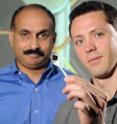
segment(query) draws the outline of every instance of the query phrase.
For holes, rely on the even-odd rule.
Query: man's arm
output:
[[[74,104],[74,108],[77,109],[78,114],[80,119],[80,124],[104,124],[105,112],[107,101],[107,97],[104,92],[100,89],[96,88],[94,85],[87,81],[77,76],[69,76],[65,78],[65,80],[67,83],[67,84],[63,91],[64,93],[68,94],[68,97],[66,97],[70,100],[75,98],[77,99],[75,103]]]

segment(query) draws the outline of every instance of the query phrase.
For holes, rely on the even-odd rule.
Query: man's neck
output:
[[[41,78],[47,67],[45,66],[41,68],[36,69],[32,69],[24,67],[21,67],[20,65],[20,70],[24,73],[36,84],[38,84],[40,79],[41,79]]]
[[[114,96],[116,91],[117,91],[117,67],[114,72],[110,77],[103,79],[101,79],[93,78],[93,82],[95,86],[101,89],[106,93],[107,93],[108,97],[108,101],[109,100]]]
[[[41,78],[43,74],[46,69],[47,68],[41,68],[43,69],[33,70],[28,70],[26,73],[31,80],[36,84],[38,84],[40,79],[41,79]]]

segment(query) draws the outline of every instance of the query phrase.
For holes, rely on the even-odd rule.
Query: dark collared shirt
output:
[[[47,69],[42,76],[41,79],[37,85],[32,82],[27,75],[23,73],[17,68],[15,63],[8,66],[4,68],[0,69],[0,124],[53,124],[53,121],[57,110],[60,105],[64,100],[65,102],[66,97],[62,92],[63,89],[65,85],[64,79],[64,75],[63,74],[58,67],[54,65],[50,62],[48,65]]]
[[[73,101],[68,101],[63,104],[60,108],[59,112],[58,113],[55,120],[55,124],[80,124],[79,116],[78,115],[77,110],[74,109],[74,104],[75,100],[71,100]],[[105,124],[117,124],[117,91],[114,96],[108,103],[107,107],[105,120]]]

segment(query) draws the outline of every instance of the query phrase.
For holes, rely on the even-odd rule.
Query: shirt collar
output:
[[[117,101],[117,92],[116,90],[115,94],[112,99],[108,101],[107,106],[110,106],[116,103]]]
[[[50,60],[47,65],[47,69],[46,70],[43,74],[42,78],[46,79],[44,78],[48,79],[47,80],[51,78],[51,77],[57,73],[57,69],[53,63],[50,61],[52,60]]]
[[[45,74],[47,79],[51,78],[51,76],[57,71],[53,71],[56,70],[54,68],[55,64],[54,66],[51,61],[50,59],[47,65],[47,68],[43,75],[44,75],[45,78]],[[16,62],[16,58],[13,62],[13,64],[11,66],[12,71],[15,75],[16,74],[20,72],[19,67],[18,69]]]
[[[16,60],[14,60],[12,65],[11,66],[12,72],[15,74],[19,72],[19,70],[16,64]]]

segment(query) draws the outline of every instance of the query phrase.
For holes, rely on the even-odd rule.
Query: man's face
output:
[[[95,11],[97,12],[92,12],[76,17],[73,21],[71,27],[71,37],[78,56],[80,60],[94,77],[101,78],[106,76],[109,74],[116,63],[117,61],[117,33],[113,27],[106,21],[106,18],[103,12],[101,11]]]
[[[41,68],[45,65],[46,65],[48,61],[52,50],[54,45],[55,39],[55,34],[52,29],[52,21],[50,17],[42,10],[36,9],[27,8],[25,9],[19,13],[20,14],[16,17],[15,24],[15,29],[12,31],[11,31],[9,35],[10,41],[11,44],[15,53],[16,57],[17,64],[19,68],[23,68],[36,69]]]

